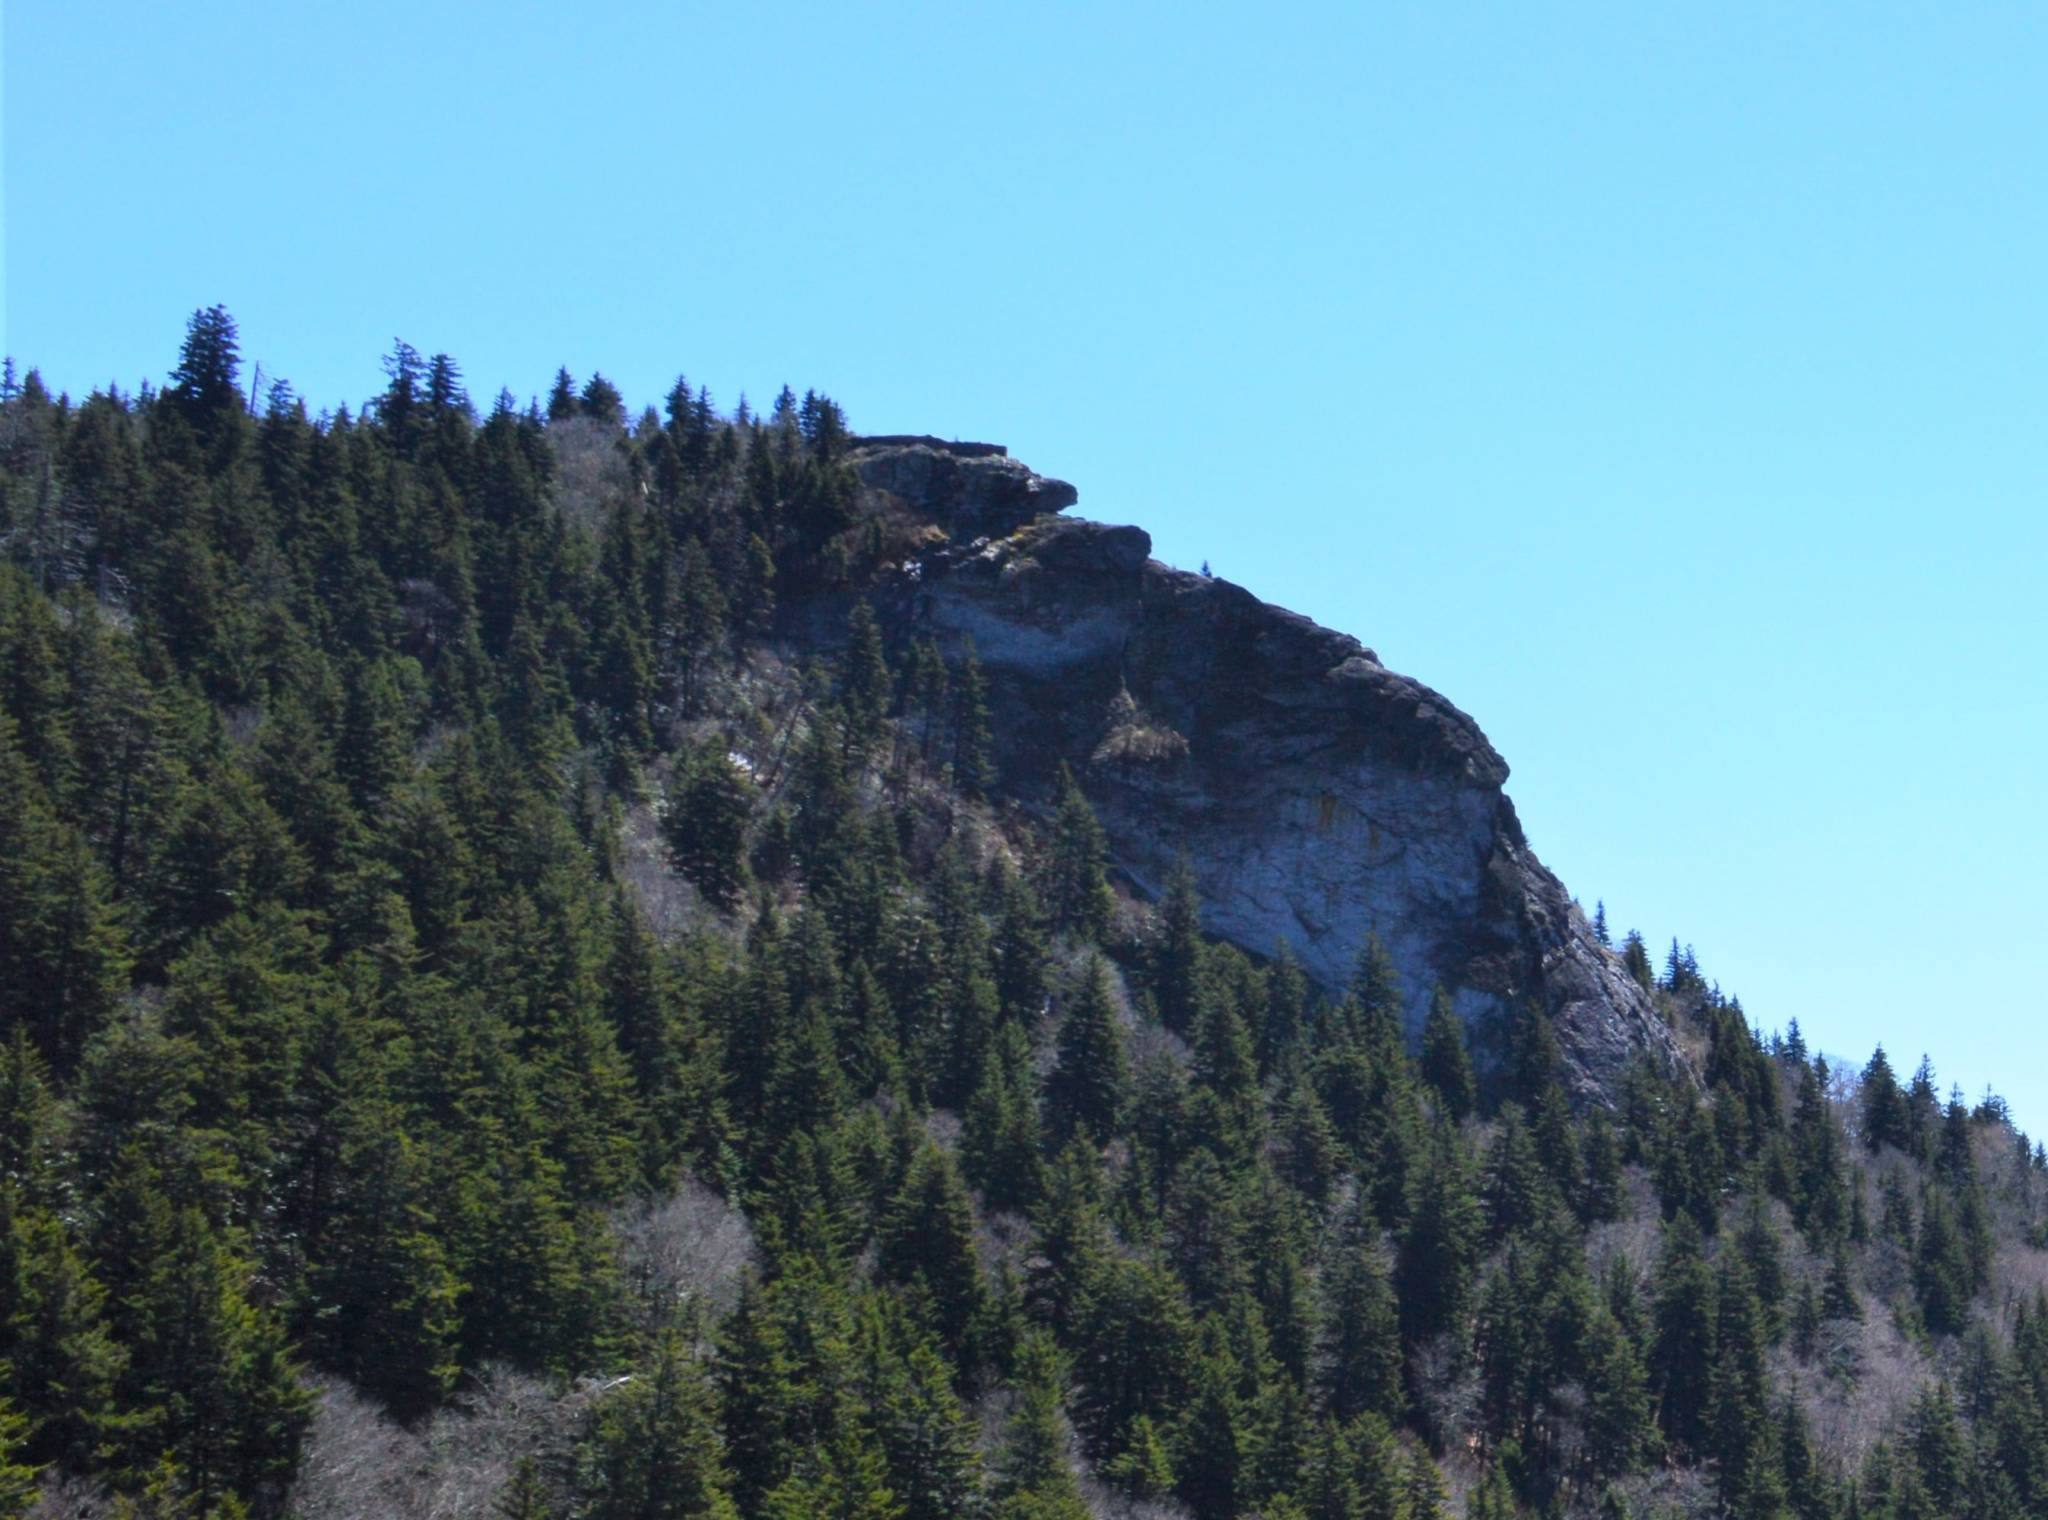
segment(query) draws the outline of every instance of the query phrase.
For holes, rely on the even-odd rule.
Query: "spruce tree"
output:
[[[1105,835],[1069,769],[1061,767],[1059,790],[1040,892],[1054,927],[1100,942],[1107,931],[1114,906],[1114,895],[1107,881],[1107,844]]]
[[[677,866],[716,908],[733,910],[750,884],[745,840],[757,790],[749,778],[720,746],[705,744],[680,757],[667,799],[662,828]]]
[[[1065,1013],[1058,1036],[1056,1064],[1047,1079],[1045,1099],[1048,1127],[1057,1141],[1082,1136],[1100,1145],[1109,1139],[1124,1104],[1129,1078],[1109,966],[1098,956],[1090,957],[1081,986]]]
[[[1444,988],[1438,983],[1433,992],[1430,1011],[1423,1027],[1419,1071],[1424,1081],[1433,1089],[1452,1123],[1462,1123],[1476,1108],[1476,1084],[1467,1047],[1463,1021],[1458,1017]]]
[[[711,1387],[676,1331],[667,1331],[656,1340],[651,1363],[638,1375],[623,1381],[598,1409],[588,1462],[591,1470],[590,1497],[581,1513],[599,1520],[737,1520],[739,1513],[730,1496]]]
[[[1321,1318],[1322,1330],[1317,1356],[1318,1382],[1325,1409],[1340,1423],[1366,1411],[1393,1418],[1402,1408],[1399,1317],[1387,1260],[1370,1216],[1355,1207],[1344,1223],[1325,1272],[1325,1296]]]

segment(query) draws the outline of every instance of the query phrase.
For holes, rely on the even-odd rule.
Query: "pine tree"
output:
[[[716,907],[730,912],[750,886],[745,843],[756,791],[748,775],[718,746],[706,744],[679,758],[666,801],[662,829],[677,866]]]
[[[1185,1414],[1186,1427],[1176,1467],[1176,1491],[1196,1520],[1227,1520],[1242,1513],[1249,1497],[1257,1451],[1251,1413],[1245,1408],[1236,1386],[1239,1370],[1224,1348],[1213,1343],[1194,1367],[1192,1391]]]
[[[840,686],[845,729],[845,747],[850,756],[865,755],[878,737],[890,704],[893,683],[873,609],[865,600],[856,603],[849,619],[849,643],[842,659]]]
[[[1400,1414],[1402,1361],[1397,1304],[1391,1286],[1389,1266],[1369,1214],[1355,1207],[1344,1223],[1326,1272],[1325,1300],[1317,1359],[1319,1384],[1325,1409],[1341,1423],[1367,1411],[1391,1418]]]
[[[1873,1152],[1886,1144],[1903,1149],[1910,1144],[1906,1103],[1881,1044],[1876,1050],[1862,1077],[1862,1131],[1866,1147]]]
[[[104,1290],[56,1217],[39,1211],[17,1212],[12,1189],[0,1184],[0,1316],[0,1356],[9,1364],[10,1382],[28,1428],[27,1454],[36,1463],[56,1463],[79,1471],[91,1468],[110,1433],[119,1428],[114,1394],[126,1367],[127,1353],[114,1339],[106,1320]]]
[[[553,1520],[554,1510],[538,1465],[532,1456],[521,1457],[508,1483],[495,1501],[494,1513],[501,1520]]]
[[[976,1512],[982,1495],[982,1465],[977,1446],[979,1427],[954,1392],[951,1367],[933,1346],[921,1342],[880,1372],[880,1387],[870,1395],[886,1465],[888,1488],[902,1506],[904,1520],[946,1520]]]
[[[1433,992],[1430,1011],[1423,1028],[1419,1068],[1423,1080],[1436,1092],[1446,1114],[1454,1124],[1463,1122],[1476,1108],[1476,1084],[1466,1043],[1463,1021],[1458,1017],[1444,988],[1438,983]]]
[[[1257,1050],[1261,1074],[1269,1074],[1277,1067],[1285,1054],[1293,1049],[1304,1033],[1308,1003],[1307,981],[1295,960],[1288,942],[1283,939],[1278,946],[1266,977],[1267,998],[1257,1033]]]
[[[177,365],[172,369],[163,397],[206,450],[210,460],[217,468],[231,453],[245,415],[239,380],[240,357],[236,324],[224,307],[217,305],[196,310],[188,320],[186,334]]]
[[[1020,1210],[1028,1207],[1039,1197],[1044,1185],[1041,1135],[1036,1099],[1031,1086],[1031,1054],[1028,1040],[1018,1023],[1006,1023],[999,1031],[984,1067],[982,1077],[963,1114],[962,1165],[992,1210]]]
[[[1766,1325],[1746,1263],[1738,1253],[1723,1253],[1717,1285],[1714,1357],[1708,1395],[1705,1438],[1717,1466],[1716,1476],[1725,1502],[1742,1513],[1771,1514],[1782,1500],[1782,1480],[1777,1471],[1777,1444],[1769,1438],[1765,1358],[1767,1349]]]
[[[1204,948],[1199,924],[1199,895],[1190,860],[1183,853],[1170,874],[1161,906],[1162,936],[1155,953],[1153,973],[1154,992],[1162,1022],[1170,1029],[1185,1035],[1194,1028],[1202,1004]]]
[[[1656,1444],[1645,1372],[1635,1348],[1610,1314],[1596,1311],[1586,1325],[1581,1356],[1585,1370],[1583,1382],[1586,1391],[1585,1432],[1585,1461],[1596,1480],[1620,1476],[1634,1470]]]
[[[977,799],[983,797],[996,778],[987,691],[987,683],[971,640],[964,647],[961,663],[952,685],[954,746],[953,769],[955,782],[966,796]]]
[[[170,1208],[155,1201],[146,1273],[128,1307],[134,1353],[123,1382],[129,1398],[158,1408],[162,1422],[149,1436],[175,1457],[199,1505],[211,1506],[227,1495],[250,1495],[267,1485],[282,1483],[292,1472],[310,1412],[308,1395],[289,1356],[282,1325],[244,1296],[247,1268],[224,1249],[197,1210]]]
[[[1449,1520],[1449,1497],[1440,1471],[1427,1450],[1419,1446],[1410,1451],[1406,1477],[1403,1484],[1402,1501],[1405,1508],[1405,1520]]]
[[[63,1076],[74,1070],[87,1039],[106,1019],[127,982],[127,947],[111,899],[110,885],[81,835],[58,819],[45,792],[13,742],[13,724],[0,713],[0,1023],[32,1032],[43,1057]]]
[[[1061,1411],[1065,1365],[1052,1339],[1042,1332],[1028,1332],[1017,1350],[1013,1375],[1017,1401],[998,1461],[992,1513],[996,1520],[1083,1520],[1089,1513],[1065,1457],[1065,1431]]]
[[[1141,1415],[1167,1421],[1182,1407],[1191,1386],[1198,1354],[1196,1330],[1183,1290],[1170,1272],[1147,1262],[1105,1258],[1089,1277],[1076,1310],[1072,1342],[1078,1388],[1073,1411],[1091,1450],[1102,1456],[1125,1450],[1132,1425]]]
[[[1666,1435],[1679,1444],[1697,1448],[1706,1436],[1710,1377],[1715,1361],[1717,1311],[1714,1279],[1703,1256],[1699,1231],[1689,1216],[1681,1215],[1666,1230],[1664,1248],[1656,1273],[1653,1343],[1649,1360],[1651,1387],[1660,1400],[1660,1415]]]
[[[740,1514],[731,1499],[711,1387],[674,1330],[658,1338],[650,1367],[619,1385],[599,1408],[591,1442],[589,1498],[581,1513],[599,1520],[734,1520]]]
[[[0,1520],[18,1520],[28,1514],[38,1495],[41,1466],[24,1460],[28,1421],[4,1398],[0,1398]],[[5,1381],[4,1368],[0,1368],[0,1383]]]
[[[1048,1126],[1055,1138],[1062,1141],[1080,1135],[1100,1145],[1110,1137],[1126,1098],[1129,1077],[1109,967],[1098,955],[1088,961],[1081,988],[1064,1015],[1057,1043],[1057,1062],[1047,1079],[1045,1100]]]
[[[1102,830],[1070,771],[1063,766],[1040,893],[1054,927],[1100,942],[1106,935],[1114,907],[1114,895],[1107,881],[1107,842]]]
[[[880,1231],[882,1272],[893,1281],[920,1284],[931,1297],[934,1328],[952,1357],[971,1365],[971,1335],[984,1306],[985,1291],[973,1237],[973,1210],[955,1164],[948,1154],[928,1143],[916,1156],[898,1193],[888,1206]]]
[[[1396,1268],[1402,1329],[1411,1345],[1457,1328],[1468,1305],[1485,1226],[1464,1158],[1454,1133],[1439,1129],[1414,1174],[1407,1221],[1401,1233]]]

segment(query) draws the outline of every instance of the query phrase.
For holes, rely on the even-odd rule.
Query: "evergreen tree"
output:
[[[718,746],[706,745],[680,758],[667,797],[662,829],[677,866],[716,907],[730,912],[748,888],[749,880],[745,839],[756,791],[748,776]]]
[[[1064,1015],[1057,1043],[1057,1062],[1048,1077],[1045,1096],[1048,1127],[1060,1141],[1080,1135],[1100,1144],[1109,1138],[1126,1098],[1128,1072],[1109,967],[1098,955],[1089,960],[1081,987]]]
[[[870,1395],[886,1465],[888,1487],[902,1507],[904,1520],[944,1520],[977,1513],[982,1495],[982,1462],[976,1445],[980,1430],[954,1392],[951,1367],[933,1346],[921,1343],[880,1371],[879,1387]]]
[[[1029,1332],[1017,1349],[1013,1376],[1017,1402],[998,1461],[992,1513],[996,1520],[1082,1520],[1088,1513],[1065,1457],[1065,1431],[1061,1411],[1064,1364],[1051,1338],[1041,1332]]]
[[[1681,1216],[1667,1227],[1663,1252],[1656,1271],[1653,1343],[1649,1359],[1650,1386],[1659,1399],[1661,1421],[1666,1435],[1683,1446],[1698,1448],[1706,1434],[1711,1374],[1715,1364],[1717,1318],[1715,1282],[1704,1258],[1698,1228],[1688,1216]]]
[[[928,1144],[920,1150],[885,1216],[880,1232],[882,1271],[893,1280],[921,1285],[931,1299],[933,1327],[953,1357],[971,1364],[970,1337],[984,1306],[985,1292],[974,1243],[972,1208],[955,1164],[947,1154]]]
[[[495,1501],[494,1514],[501,1520],[552,1520],[554,1509],[537,1463],[530,1455],[521,1459],[504,1489]]]
[[[1344,1225],[1326,1272],[1326,1297],[1322,1317],[1322,1336],[1318,1350],[1319,1384],[1326,1410],[1341,1423],[1367,1411],[1391,1418],[1400,1412],[1402,1363],[1398,1312],[1385,1253],[1380,1246],[1369,1215],[1355,1209]]]
[[[1203,948],[1199,920],[1199,896],[1191,864],[1183,854],[1169,877],[1161,906],[1163,935],[1155,953],[1153,981],[1160,1016],[1166,1027],[1184,1035],[1194,1028],[1202,1003],[1203,973]]]
[[[163,397],[207,452],[210,461],[217,466],[230,454],[241,431],[244,408],[238,380],[240,361],[237,325],[224,307],[217,305],[196,310],[189,319],[178,363],[171,372]]]
[[[1883,1049],[1880,1045],[1864,1071],[1862,1081],[1862,1132],[1867,1149],[1874,1151],[1886,1144],[1904,1148],[1909,1144],[1907,1109],[1904,1098]]]
[[[1106,880],[1107,844],[1102,830],[1070,771],[1063,766],[1040,894],[1055,927],[1100,942],[1107,933],[1115,898]]]
[[[643,1374],[626,1380],[600,1405],[590,1445],[591,1496],[583,1512],[596,1520],[686,1520],[735,1520],[739,1513],[730,1499],[711,1387],[673,1330],[658,1338],[651,1364]]]
[[[1457,1015],[1441,983],[1433,991],[1431,1007],[1423,1029],[1419,1073],[1435,1092],[1446,1114],[1454,1124],[1462,1122],[1476,1108],[1476,1083],[1467,1049],[1463,1022]]]

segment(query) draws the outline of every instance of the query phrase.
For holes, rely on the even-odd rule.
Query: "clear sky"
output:
[[[1817,1045],[1862,1059],[1881,1037],[1903,1070],[1924,1050],[1973,1096],[1993,1081],[2034,1129],[2048,1128],[2042,756],[2048,741],[2048,11],[2039,3],[1050,5],[603,4],[14,0],[5,7],[5,348],[73,391],[164,374],[191,308],[220,300],[240,319],[245,351],[321,406],[372,394],[393,336],[458,357],[478,394],[543,392],[557,364],[609,373],[637,405],[686,372],[725,402],[791,382],[832,392],[858,428],[992,439],[1080,487],[1084,514],[1146,525],[1162,558],[1215,571],[1352,633],[1477,716],[1515,769],[1510,787],[1535,847],[1581,897],[1661,944],[1676,933],[1766,1027],[1797,1016]]]

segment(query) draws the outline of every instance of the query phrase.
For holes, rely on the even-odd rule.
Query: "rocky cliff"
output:
[[[1038,476],[996,447],[903,437],[863,440],[853,464],[876,509],[914,514],[937,529],[882,589],[881,606],[898,631],[933,636],[956,654],[971,640],[990,677],[1005,788],[1027,799],[1046,796],[1062,760],[1073,767],[1108,833],[1116,862],[1142,892],[1155,893],[1182,851],[1193,864],[1209,931],[1263,956],[1286,946],[1318,983],[1341,986],[1374,932],[1393,954],[1416,1023],[1440,981],[1469,1021],[1483,1028],[1519,999],[1535,999],[1552,1014],[1575,1084],[1587,1098],[1605,1092],[1636,1052],[1678,1061],[1670,1030],[1527,843],[1503,786],[1509,769],[1473,720],[1426,686],[1385,668],[1369,648],[1220,580],[1157,563],[1143,530],[1054,516],[1077,499],[1073,486]]]

